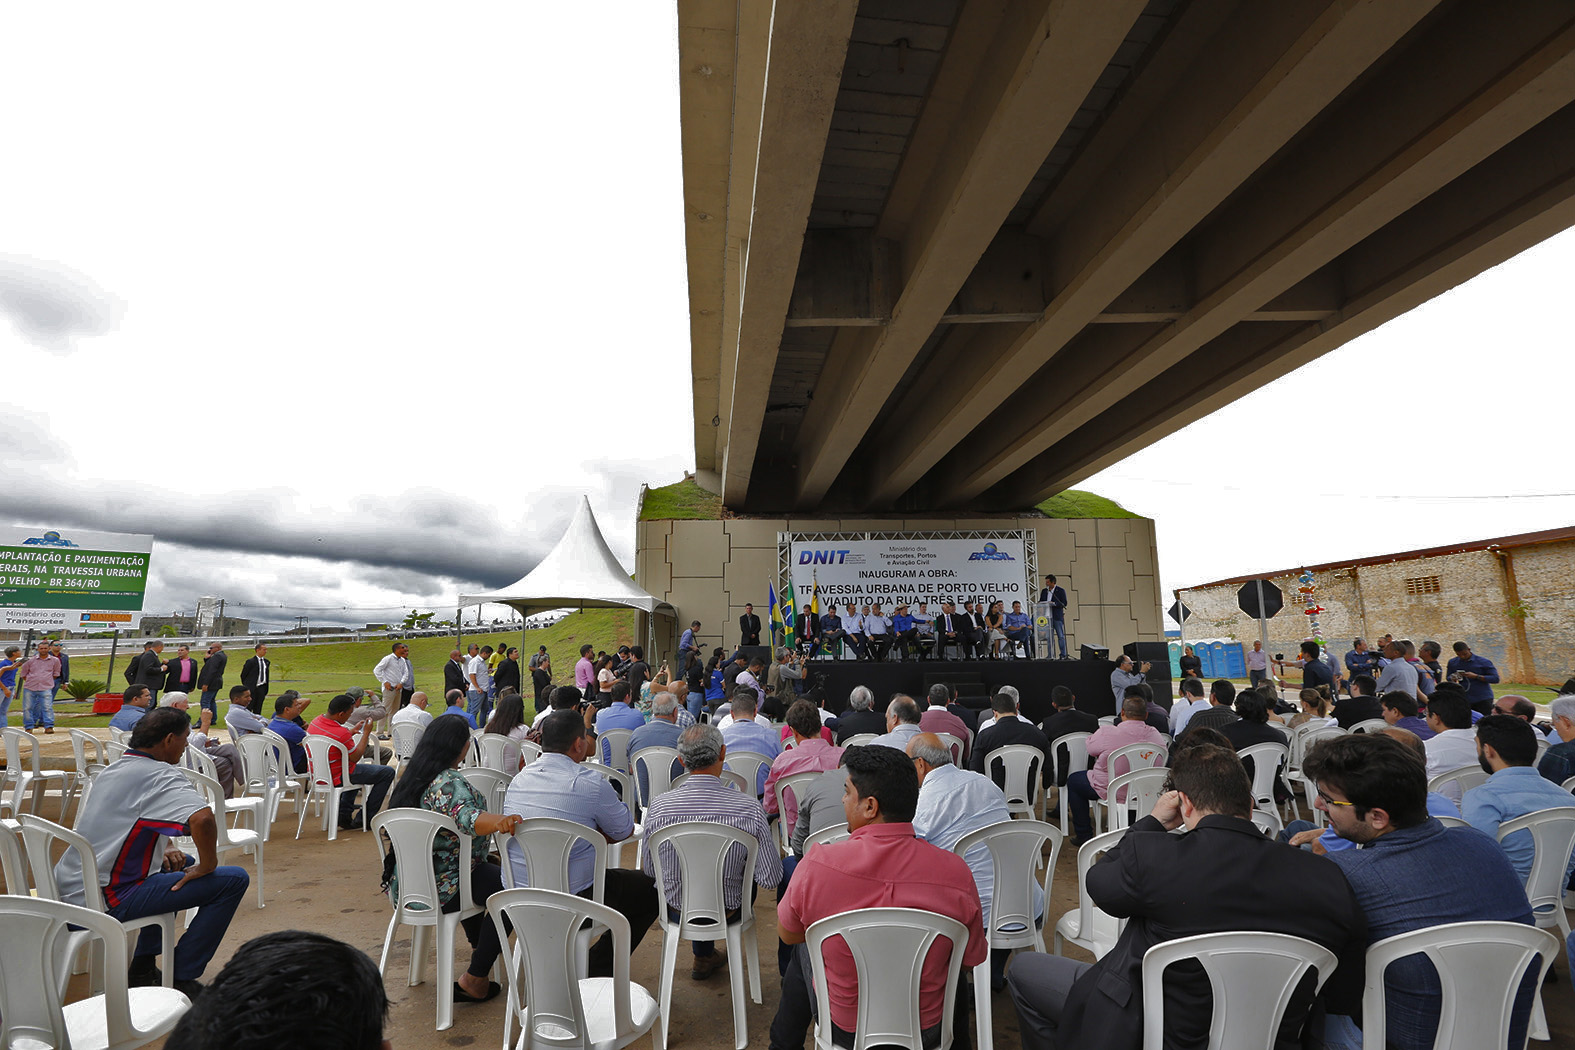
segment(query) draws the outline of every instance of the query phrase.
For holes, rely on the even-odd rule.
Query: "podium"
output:
[[[1052,608],[1049,602],[1031,602],[1029,608],[1036,656],[1040,659],[1053,658],[1056,654],[1051,623]]]

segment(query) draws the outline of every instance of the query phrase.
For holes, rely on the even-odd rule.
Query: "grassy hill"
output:
[[[342,642],[271,648],[273,696],[288,688],[325,700],[356,684],[371,691],[377,688],[371,669],[390,649],[391,642],[383,639],[359,642]],[[600,650],[634,642],[634,612],[602,609],[572,613],[550,627],[526,631],[527,650],[521,656],[522,665],[538,645],[547,645],[556,683],[571,682],[579,647],[587,642]],[[409,641],[417,686],[440,704],[443,684],[442,669],[453,646],[453,636],[416,638]],[[56,701],[57,720],[64,728],[107,724],[107,717],[87,714],[92,705]],[[72,677],[105,679],[107,657],[83,657],[72,659]],[[474,633],[465,632],[465,643],[521,646],[519,631]],[[241,665],[251,652],[230,649],[224,689],[238,683]],[[122,649],[116,660],[115,678],[108,691],[118,691],[125,683],[120,674],[133,650]],[[327,704],[318,702],[311,710],[318,714]],[[173,649],[166,647],[166,655],[173,655]]]

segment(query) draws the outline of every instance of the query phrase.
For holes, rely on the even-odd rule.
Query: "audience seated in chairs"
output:
[[[557,708],[540,724],[541,757],[515,775],[506,793],[505,809],[512,814],[569,820],[597,830],[612,844],[629,839],[635,828],[629,809],[607,779],[592,770],[580,768],[592,747],[581,711]],[[658,905],[654,880],[643,872],[619,868],[607,869],[603,902],[626,916],[630,921],[631,949],[636,948],[656,918]],[[569,871],[571,892],[589,898],[593,889],[593,851],[589,843],[580,842],[571,851]],[[613,975],[612,938],[606,934],[589,949],[589,976],[604,977]],[[516,886],[531,885],[522,853],[510,843],[509,856]],[[560,687],[554,698],[555,705],[563,691],[574,687]]]
[[[1098,717],[1076,708],[1076,698],[1070,687],[1059,685],[1052,688],[1050,700],[1053,712],[1041,723],[1040,729],[1051,744],[1059,737],[1080,732],[1092,734],[1100,728]],[[1055,756],[1056,768],[1055,783],[1064,789],[1070,772],[1070,753],[1064,744]],[[1190,680],[1193,687],[1201,698],[1201,683]],[[1188,682],[1182,682],[1185,697]],[[1185,702],[1177,704],[1175,710],[1180,710]]]
[[[917,703],[909,696],[897,693],[889,702],[886,712],[885,732],[869,743],[895,748],[905,753],[908,741],[923,731],[920,726],[921,716]]]
[[[1537,733],[1527,721],[1513,715],[1496,714],[1483,717],[1475,726],[1480,765],[1493,771],[1487,782],[1465,792],[1461,805],[1462,816],[1469,824],[1497,840],[1500,825],[1537,810],[1575,806],[1575,799],[1570,792],[1542,778],[1533,766],[1537,756]],[[1530,873],[1535,853],[1533,837],[1528,829],[1511,834],[1501,845],[1523,883]],[[1571,854],[1566,869],[1566,883],[1575,875],[1575,854]]]
[[[446,715],[434,720],[423,734],[390,798],[390,808],[423,809],[451,818],[462,834],[472,837],[469,856],[460,857],[459,844],[448,832],[439,832],[434,841],[432,856],[442,910],[451,913],[460,907],[459,878],[469,879],[473,902],[480,906],[504,887],[500,867],[488,860],[492,834],[500,831],[511,834],[523,817],[487,812],[487,801],[458,771],[470,751],[472,737],[468,725],[459,718]],[[495,997],[502,990],[488,976],[501,951],[496,928],[484,913],[460,921],[473,948],[470,964],[454,985],[453,995],[455,1002],[482,1002]],[[398,885],[394,851],[391,847],[385,855],[382,882],[383,891],[398,900]]]
[[[302,717],[311,700],[289,691],[275,698],[275,713],[273,718],[265,727],[284,739],[289,747],[290,759],[294,772],[303,773],[308,771],[308,760],[304,744],[306,730]]]
[[[266,723],[249,706],[251,699],[251,689],[244,685],[232,686],[229,692],[229,702],[225,715],[225,725],[237,734],[260,733],[266,727]]]
[[[1069,811],[1073,821],[1077,845],[1093,836],[1090,803],[1105,799],[1109,783],[1114,777],[1127,773],[1129,769],[1113,770],[1109,768],[1109,754],[1118,748],[1133,744],[1165,745],[1165,738],[1147,722],[1147,705],[1139,695],[1123,700],[1120,719],[1115,726],[1102,726],[1087,742],[1089,758],[1095,763],[1089,771],[1075,771],[1070,774],[1066,789],[1069,793]],[[1198,716],[1194,716],[1194,730]]]
[[[1431,926],[1479,920],[1532,923],[1533,916],[1521,882],[1498,842],[1469,828],[1448,828],[1428,816],[1427,775],[1414,750],[1391,736],[1390,732],[1347,735],[1315,744],[1304,759],[1303,772],[1317,785],[1317,804],[1339,836],[1363,847],[1332,852],[1327,857],[1344,873],[1366,917],[1368,943]],[[1386,983],[1388,1045],[1399,1050],[1432,1050],[1442,992],[1436,972],[1428,961],[1416,956],[1389,967]],[[1333,979],[1324,1038],[1329,1050],[1354,1050],[1363,1046],[1362,1034],[1354,1019],[1361,1017],[1362,964],[1359,960],[1349,965],[1342,961]],[[1517,1001],[1509,1045],[1524,1047],[1536,970],[1531,971]],[[1313,883],[1296,880],[1300,888]]]
[[[313,932],[286,930],[261,936],[243,943],[165,1041],[165,1050],[279,1050],[388,1050],[390,1043],[383,1037],[389,1008],[382,976],[369,956],[346,943]]]
[[[424,728],[430,725],[435,718],[427,709],[430,697],[423,691],[418,690],[413,692],[407,704],[392,716],[390,726],[407,723],[412,723]]]
[[[775,758],[766,780],[763,800],[765,812],[784,821],[786,830],[792,828],[797,820],[796,793],[790,790],[785,793],[782,813],[778,813],[775,785],[782,778],[805,772],[838,769],[844,749],[826,742],[821,735],[821,724],[818,709],[806,700],[795,701],[787,713],[787,727],[794,739],[795,746],[785,750]]]
[[[927,697],[915,697],[921,711],[919,727],[925,732],[950,734],[963,742],[962,762],[966,763],[970,757],[974,731],[959,711],[974,715],[958,705],[954,711],[953,706],[956,695],[953,687],[947,683],[938,683],[930,686]]]
[[[1007,981],[1019,1015],[1022,1045],[1030,1050],[1085,1046],[1137,1050],[1143,1035],[1142,959],[1149,948],[1168,940],[1200,934],[1241,930],[1283,933],[1311,940],[1335,952],[1340,960],[1333,980],[1354,972],[1354,993],[1360,998],[1365,926],[1355,895],[1328,860],[1282,846],[1262,834],[1248,819],[1253,807],[1249,781],[1240,760],[1229,748],[1206,744],[1178,751],[1172,771],[1173,786],[1087,874],[1085,889],[1096,905],[1129,920],[1114,948],[1093,964],[1038,952],[1015,957]],[[1177,968],[1165,980],[1165,1045],[1206,1046],[1214,1001],[1202,969]],[[1291,1000],[1277,1046],[1293,1045],[1312,1004],[1309,981]],[[1294,885],[1298,891],[1289,897],[1274,888]],[[1165,833],[1185,824],[1189,833],[1179,836]]]
[[[1538,766],[1538,771],[1544,778],[1561,785],[1575,775],[1575,695],[1562,695],[1552,701],[1550,706],[1555,741],[1544,755]]]
[[[212,760],[226,798],[233,797],[239,784],[243,763],[234,745],[228,742],[223,743],[209,736],[207,731],[211,725],[212,713],[201,708],[199,718],[200,725],[191,732],[188,742],[202,751]],[[189,714],[190,703],[188,694],[181,692],[167,692],[160,699],[157,706],[171,708]]]
[[[852,835],[848,840],[816,847],[797,866],[778,910],[779,935],[784,943],[798,945],[784,974],[779,1005],[771,1026],[770,1045],[777,1048],[802,1047],[815,1014],[810,963],[804,941],[807,927],[827,916],[868,907],[908,907],[936,912],[960,921],[969,929],[962,966],[974,967],[988,958],[980,902],[971,872],[962,858],[915,838],[913,822],[920,792],[914,763],[904,753],[884,746],[849,747],[844,756],[848,777],[843,806]],[[851,1047],[859,992],[851,952],[835,938],[825,945],[824,952],[834,1040],[840,1045]],[[923,966],[921,1018],[928,1046],[938,1040],[949,948],[944,941],[935,943]]]
[[[676,746],[689,779],[658,797],[648,806],[642,826],[646,842],[643,869],[654,877],[653,851],[649,846],[650,836],[671,824],[688,821],[704,821],[727,825],[754,836],[759,844],[748,906],[753,908],[754,886],[776,887],[782,877],[782,865],[761,803],[720,780],[726,748],[721,733],[710,725],[694,725],[683,731]],[[732,922],[743,906],[744,850],[740,845],[730,845],[724,869],[724,901]],[[726,964],[726,956],[709,941],[692,941],[693,959],[691,977],[701,981]],[[682,888],[672,846],[664,845],[660,851],[668,888],[676,893],[665,902],[671,920],[678,922]]]
[[[124,690],[121,708],[110,718],[109,727],[122,732],[130,731],[154,705],[151,691],[146,685],[129,685]]]
[[[366,785],[365,816],[368,821],[378,812],[393,782],[394,772],[391,767],[361,761],[376,724],[372,719],[363,720],[358,739],[344,726],[358,702],[349,694],[340,694],[330,701],[326,713],[315,718],[307,727],[306,733],[325,736],[343,745],[347,750],[351,769],[348,773],[340,768],[341,760],[337,752],[330,753],[330,771],[335,786],[343,786],[347,783]],[[347,792],[341,796],[338,818],[340,830],[352,830],[362,823],[355,804],[356,793]]]
[[[719,729],[729,749],[736,751],[752,751],[773,760],[782,750],[780,737],[774,728],[757,720],[757,707],[758,701],[755,691],[746,686],[739,686],[733,694],[730,721],[724,720]],[[755,784],[757,797],[764,788],[765,772]]]
[[[1291,820],[1278,837],[1283,841],[1308,848],[1321,855],[1327,853],[1356,848],[1359,843],[1340,836],[1332,824],[1321,829],[1307,820]],[[1412,751],[1417,761],[1426,764],[1426,753],[1423,741],[1409,730],[1391,726],[1380,734],[1398,741]],[[1459,806],[1441,793],[1428,790],[1425,805],[1429,816],[1461,817]]]
[[[994,723],[980,730],[975,740],[969,767],[973,771],[987,775],[1004,791],[1008,789],[1005,779],[1005,770],[1000,762],[992,763],[992,768],[986,769],[985,764],[992,751],[1013,744],[1025,744],[1038,748],[1045,757],[1040,764],[1040,776],[1045,786],[1051,783],[1051,757],[1048,740],[1039,728],[1019,715],[1016,692],[1003,687],[992,699],[992,709],[996,715]],[[1009,785],[1012,793],[1032,788],[1031,785]],[[1027,790],[1026,797],[1032,798],[1037,792]]]
[[[683,729],[677,723],[681,705],[679,696],[669,693],[658,693],[653,696],[652,719],[633,731],[627,746],[627,753],[638,780],[641,798],[649,798],[649,773],[644,764],[637,764],[633,761],[641,750],[655,746],[676,748]]]
[[[100,773],[81,808],[75,828],[93,847],[107,913],[121,921],[195,908],[197,914],[174,948],[174,986],[194,998],[203,991],[199,979],[218,947],[251,880],[243,868],[216,864],[217,821],[205,798],[180,769],[191,730],[189,717],[181,711],[162,707],[146,714],[132,730],[129,750]],[[154,960],[163,948],[159,926],[144,927],[133,954],[128,978],[133,987],[154,986],[162,981]],[[82,862],[74,850],[68,850],[55,865],[54,874],[63,902],[81,906],[84,902]],[[195,859],[170,846],[169,838],[190,835],[199,854]]]

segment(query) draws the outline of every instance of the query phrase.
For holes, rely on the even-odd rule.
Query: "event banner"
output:
[[[812,587],[818,587],[822,609],[833,601],[840,609],[851,602],[859,606],[879,602],[888,616],[897,604],[927,602],[931,613],[938,611],[942,602],[951,601],[960,606],[968,600],[1003,600],[1008,612],[1013,601],[1029,601],[1022,537],[986,539],[955,538],[835,539],[791,543],[790,550],[793,585],[800,613],[808,610]]]
[[[83,631],[136,628],[140,624],[153,540],[152,535],[46,530],[0,526],[0,628],[19,630],[69,629]]]

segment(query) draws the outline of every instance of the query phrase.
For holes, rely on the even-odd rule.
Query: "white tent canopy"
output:
[[[671,606],[636,585],[611,552],[596,521],[587,497],[583,497],[580,506],[561,539],[533,570],[512,585],[490,593],[462,594],[457,598],[460,606],[494,603],[512,606],[524,616],[547,609],[628,607],[647,614],[675,615]]]

